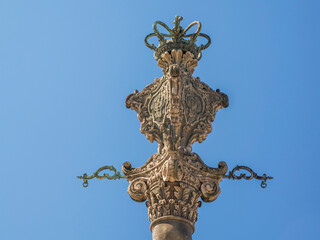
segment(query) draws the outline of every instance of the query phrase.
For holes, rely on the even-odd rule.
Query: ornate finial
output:
[[[209,36],[200,32],[201,30],[201,22],[197,21],[192,22],[187,28],[183,29],[180,25],[180,22],[184,19],[180,16],[176,16],[174,22],[174,26],[172,30],[164,23],[160,21],[153,22],[153,27],[154,33],[151,33],[146,36],[145,41],[146,46],[155,51],[154,53],[154,57],[157,61],[164,52],[170,52],[174,49],[177,50],[181,49],[184,53],[188,51],[194,55],[197,60],[200,60],[202,55],[201,51],[209,47],[211,40]],[[208,42],[204,45],[197,46],[195,43],[198,36],[206,38]],[[148,39],[155,36],[157,36],[159,40],[159,45],[157,48],[155,45],[148,42]],[[169,33],[160,33],[157,28],[157,25],[160,25],[166,29]],[[187,34],[188,30],[195,25],[198,25],[196,32],[191,34]],[[165,37],[169,38],[166,41]]]
[[[164,22],[156,21],[153,25],[154,32],[146,36],[145,41],[146,45],[155,51],[154,56],[163,71],[164,75],[145,87],[142,91],[136,90],[126,98],[126,107],[136,111],[139,120],[141,124],[140,130],[150,142],[156,141],[158,145],[158,151],[152,155],[146,163],[140,167],[134,168],[129,162],[125,162],[122,167],[123,176],[112,166],[105,166],[100,168],[89,177],[86,173],[78,178],[83,180],[83,186],[88,187],[88,180],[95,178],[102,179],[117,179],[126,178],[129,183],[128,190],[129,195],[134,201],[141,202],[145,201],[148,208],[148,216],[151,223],[150,227],[154,240],[171,240],[182,239],[191,240],[198,214],[198,210],[202,202],[211,202],[217,199],[220,193],[220,183],[223,179],[246,180],[256,179],[261,180],[261,188],[267,187],[266,181],[273,178],[265,174],[259,175],[250,168],[245,166],[237,166],[228,173],[228,165],[221,160],[217,167],[210,167],[204,163],[200,156],[192,151],[192,147],[195,142],[203,142],[212,130],[212,124],[219,109],[228,107],[229,102],[228,96],[218,89],[214,90],[192,74],[201,56],[201,51],[207,48],[211,42],[210,37],[201,32],[201,23],[197,21],[192,22],[187,28],[183,29],[180,25],[182,17],[176,16],[172,30]],[[196,40],[200,36],[205,38],[209,41],[204,45],[195,45]],[[155,36],[159,39],[159,47],[149,43],[148,39]],[[166,29],[169,33],[159,33],[158,24]],[[194,26],[198,26],[193,34],[186,34]],[[101,172],[105,170],[113,171],[113,175]]]

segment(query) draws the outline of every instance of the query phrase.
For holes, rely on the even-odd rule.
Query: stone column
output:
[[[218,110],[228,106],[228,96],[218,90],[215,91],[199,79],[192,76],[201,56],[201,51],[210,45],[210,37],[200,32],[201,26],[200,22],[193,22],[184,31],[180,25],[181,17],[175,17],[175,26],[170,32],[172,39],[165,40],[162,34],[157,31],[157,24],[169,29],[164,23],[155,22],[153,26],[155,33],[148,35],[145,41],[148,47],[155,50],[155,57],[164,74],[160,79],[156,78],[154,82],[144,88],[141,92],[135,91],[126,98],[126,106],[137,112],[138,118],[141,123],[141,131],[151,142],[158,141],[158,153],[153,154],[143,166],[134,169],[129,162],[124,163],[122,169],[129,183],[128,192],[131,198],[138,202],[146,202],[153,240],[191,240],[198,214],[198,209],[201,205],[200,197],[204,202],[214,201],[220,193],[219,184],[227,170],[226,162],[220,162],[217,168],[213,168],[206,165],[197,154],[192,152],[192,144],[196,142],[202,142],[212,130],[212,123]],[[205,37],[208,41],[207,45],[198,47],[194,42],[198,36]],[[148,44],[147,39],[153,36],[159,37],[160,44],[157,48],[153,45]],[[186,31],[195,25],[199,25],[195,34],[186,35]],[[190,37],[186,41],[183,36]]]
[[[190,240],[192,239],[192,235],[194,231],[194,225],[192,225],[188,222],[187,222],[182,219],[167,217],[163,217],[163,219],[159,219],[159,220],[152,223],[150,228],[152,232],[152,239],[155,240]]]
[[[136,110],[141,124],[141,131],[151,142],[155,140],[159,143],[158,153],[153,154],[143,166],[138,168],[132,168],[129,162],[125,162],[122,169],[129,183],[128,192],[132,199],[139,202],[146,202],[152,232],[153,240],[163,240],[192,239],[195,223],[198,215],[197,210],[201,205],[200,197],[205,202],[215,201],[220,192],[219,182],[227,171],[227,166],[224,162],[220,162],[218,168],[208,167],[197,154],[192,152],[192,144],[197,141],[202,142],[212,130],[211,123],[214,119],[217,110],[228,105],[228,97],[219,91],[215,91],[196,78],[191,75],[197,62],[192,53],[173,49],[170,53],[165,51],[158,60],[158,65],[163,67],[164,76],[148,86],[140,92],[136,91],[128,96],[126,100],[127,107]]]

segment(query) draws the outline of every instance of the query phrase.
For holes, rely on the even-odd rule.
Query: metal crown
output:
[[[164,52],[168,52],[170,53],[173,49],[177,50],[181,49],[184,53],[188,51],[192,53],[197,60],[200,60],[202,55],[201,51],[209,47],[211,43],[211,40],[209,36],[200,32],[202,24],[198,21],[192,22],[187,28],[183,29],[180,25],[180,22],[184,19],[180,16],[176,16],[174,22],[174,26],[172,30],[164,23],[160,21],[153,22],[153,28],[154,32],[147,35],[145,39],[145,43],[147,47],[155,51],[154,53],[154,57],[157,61]],[[207,39],[207,44],[198,46],[195,43],[199,36]],[[148,39],[155,36],[157,36],[159,40],[159,44],[158,47],[148,42]],[[157,25],[160,25],[166,29],[170,34],[164,33],[160,33],[158,29],[157,30]],[[196,32],[191,34],[187,34],[188,30],[195,25],[198,25]],[[164,39],[168,37],[170,39]]]

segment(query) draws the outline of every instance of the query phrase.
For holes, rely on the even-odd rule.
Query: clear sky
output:
[[[181,26],[186,27],[192,20],[202,21],[202,32],[210,35],[214,43],[205,51],[194,74],[214,89],[219,88],[229,96],[231,106],[218,112],[213,127],[213,131],[203,143],[194,145],[194,149],[209,166],[216,167],[219,161],[226,161],[230,168],[240,164],[249,166],[260,174],[265,173],[275,177],[265,189],[260,189],[260,181],[239,181],[225,180],[220,184],[222,192],[214,203],[204,203],[200,209],[194,239],[262,239],[283,240],[320,239],[320,204],[319,117],[320,113],[319,88],[320,74],[319,57],[320,29],[319,0],[253,0],[163,1],[53,0],[30,1],[0,0],[0,146],[1,178],[0,205],[0,239],[13,240],[67,240],[151,239],[146,204],[132,201],[126,191],[128,184],[125,179],[114,181],[91,180],[88,188],[84,188],[76,176],[94,171],[104,165],[113,165],[120,171],[123,161],[130,161],[135,168],[141,166],[157,148],[156,143],[150,144],[139,130],[140,125],[135,112],[125,108],[124,99],[136,89],[140,90],[163,74],[153,58],[153,52],[144,45],[144,37],[152,31],[152,23],[159,19],[172,27],[175,15],[184,16]]]

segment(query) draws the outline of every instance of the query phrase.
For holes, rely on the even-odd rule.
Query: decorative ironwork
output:
[[[201,22],[197,21],[192,22],[187,28],[183,29],[180,25],[180,22],[184,19],[180,16],[176,16],[174,22],[174,27],[171,29],[164,23],[160,21],[153,22],[153,27],[154,33],[148,34],[145,38],[145,43],[147,47],[155,51],[154,57],[157,61],[161,56],[164,52],[170,52],[174,49],[177,50],[181,50],[185,52],[189,51],[195,56],[198,61],[200,60],[202,55],[201,51],[209,47],[211,43],[211,40],[209,36],[200,32],[202,27]],[[207,44],[198,46],[195,43],[198,37],[203,37],[207,39]],[[148,39],[157,36],[159,41],[159,45],[157,48],[155,45],[148,42]],[[169,33],[160,33],[156,25],[159,25],[166,29]],[[187,34],[188,30],[197,25],[196,32],[191,34]],[[171,38],[166,40],[164,37]]]
[[[116,170],[114,166],[104,166],[100,168],[90,176],[89,176],[85,173],[81,176],[77,176],[77,178],[82,179],[83,179],[83,187],[88,187],[88,180],[95,178],[102,180],[103,179],[115,180],[117,179],[126,178],[126,177]],[[111,176],[107,173],[102,174],[104,175],[99,175],[100,172],[104,170],[109,170],[114,172],[115,173]]]
[[[263,176],[258,176],[252,169],[246,166],[240,166],[238,165],[231,170],[233,171],[229,171],[228,175],[224,175],[223,178],[233,179],[234,180],[239,180],[241,179],[250,180],[254,178],[258,180],[261,180],[261,187],[266,189],[267,185],[266,181],[269,179],[273,179],[273,177],[268,176],[265,174],[261,175]],[[239,170],[244,170],[250,173],[251,174],[247,176],[247,174],[245,173],[240,173],[240,175],[236,175],[235,171],[241,171]]]

